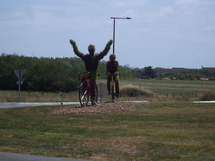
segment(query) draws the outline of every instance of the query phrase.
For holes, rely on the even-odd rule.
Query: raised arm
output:
[[[75,41],[71,39],[70,42],[70,43],[73,47],[73,50],[76,55],[80,57],[82,54],[79,50],[77,46]]]
[[[110,45],[111,46],[113,41],[111,40],[109,40],[105,47],[105,49],[100,53],[104,56],[106,56],[110,49]]]

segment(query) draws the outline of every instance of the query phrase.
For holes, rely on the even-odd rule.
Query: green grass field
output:
[[[215,160],[215,104],[171,103],[149,103],[138,106],[135,111],[125,112],[99,114],[55,115],[48,114],[56,108],[62,108],[67,106],[24,107],[26,108],[20,108],[0,109],[0,151],[47,156],[72,158],[108,161],[113,160],[117,160],[121,161],[126,160],[156,160],[196,160]],[[199,100],[202,92],[209,90],[215,90],[215,83],[212,81],[195,81],[147,80],[134,79],[130,80],[120,80],[121,87],[132,85],[139,87],[141,89],[145,89],[155,93],[156,97],[122,97],[117,100],[147,100],[154,102],[174,100],[181,101],[188,101]],[[55,102],[78,101],[78,97],[77,92],[66,93],[58,94],[60,93],[31,92],[21,91],[21,98],[22,102]],[[0,91],[0,102],[17,102],[18,91]],[[106,80],[97,80],[97,83],[101,82],[106,83]]]
[[[207,90],[215,90],[215,82],[213,81],[198,81],[180,80],[148,80],[134,79],[132,80],[121,80],[121,85],[123,85],[130,84],[139,86],[158,94],[163,94],[170,93],[168,94],[175,93],[195,93],[199,94],[204,91]]]
[[[123,79],[121,80],[120,81],[120,87],[122,88],[129,85],[133,85],[138,87],[142,89],[148,90],[154,93],[157,97],[161,97],[157,99],[154,100],[166,100],[166,98],[170,99],[181,100],[199,100],[203,91],[211,90],[215,91],[215,82],[213,81],[198,81],[176,80],[153,80],[131,79]],[[36,92],[26,91],[21,91],[21,102],[65,102],[78,101],[78,92],[76,92],[64,93],[63,90],[61,95],[59,91],[55,93],[44,92],[40,91]],[[0,102],[17,102],[18,100],[18,90],[16,91],[0,91]],[[99,79],[98,78],[97,83],[105,83],[106,85],[106,80]],[[121,100],[134,99],[147,99],[145,98],[121,98]],[[104,98],[104,100],[108,100],[110,98]]]
[[[215,91],[215,82],[213,81],[202,81],[178,80],[152,80],[134,79],[122,80],[124,79],[120,80],[120,87],[125,86],[129,84],[137,86],[153,92],[157,95],[160,96],[165,97],[172,98],[180,100],[199,100],[201,96],[201,95],[204,91],[211,90]],[[104,83],[105,83],[105,80],[97,80]],[[166,100],[163,98],[162,98],[162,99]]]
[[[66,107],[65,106],[12,108],[8,109],[0,109],[0,151],[5,152],[11,152],[45,156],[62,157],[103,161],[143,160],[152,161],[164,160],[195,161],[200,161],[205,160],[210,161],[215,160],[215,104],[172,103],[149,103],[138,106],[134,111],[114,113],[94,114],[64,115],[48,115],[53,109]]]

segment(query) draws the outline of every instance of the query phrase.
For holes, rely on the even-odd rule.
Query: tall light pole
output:
[[[110,18],[114,20],[113,23],[113,54],[115,54],[115,19],[128,19],[128,20],[132,18],[130,17],[123,17],[125,18],[121,17],[112,17]]]

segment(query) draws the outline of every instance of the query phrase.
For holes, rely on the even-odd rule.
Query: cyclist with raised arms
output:
[[[98,54],[95,53],[95,46],[91,44],[88,47],[89,54],[84,54],[81,52],[79,50],[77,46],[75,41],[71,39],[70,42],[73,47],[74,53],[83,60],[85,64],[85,68],[88,73],[89,71],[89,75],[90,89],[91,101],[92,105],[96,104],[95,101],[96,81],[97,71],[99,63],[100,60],[103,59],[104,56],[106,56],[110,49],[110,47],[112,44],[112,40],[109,40],[105,47],[103,51]]]

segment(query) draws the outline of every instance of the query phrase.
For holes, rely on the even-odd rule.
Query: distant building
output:
[[[176,68],[178,67],[170,68],[165,68],[157,67],[152,69],[157,73],[155,74],[163,74],[161,75],[166,74],[171,74],[178,73],[189,72],[187,71],[191,70],[193,69],[185,68]],[[215,67],[205,67],[201,66],[201,70],[202,69],[215,70]],[[200,70],[200,69],[196,69],[199,70]]]
[[[193,69],[189,68],[175,68],[177,67],[171,68],[167,68],[158,67],[151,69],[157,73],[155,74],[163,74],[161,75],[166,74],[172,74],[177,73],[190,72],[188,71]],[[199,68],[194,70],[197,70],[206,69],[211,70],[215,70],[215,67],[205,67],[201,66],[201,69]],[[144,71],[144,67],[142,70]]]
[[[187,72],[191,69],[183,68],[170,68],[172,69],[168,68],[156,68],[152,69],[157,73],[155,74],[163,74],[161,75],[166,74],[179,73],[186,72]]]
[[[202,67],[202,69],[215,70],[215,67]]]

